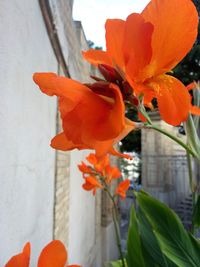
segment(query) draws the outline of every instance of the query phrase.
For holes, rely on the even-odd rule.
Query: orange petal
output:
[[[200,108],[196,106],[192,106],[191,104],[190,111],[193,115],[200,115]]]
[[[125,120],[125,109],[124,104],[120,90],[115,84],[99,84],[103,91],[109,91],[110,98],[95,93],[87,87],[76,81],[48,73],[39,73],[34,75],[34,79],[40,87],[42,91],[48,94],[56,94],[59,98],[59,105],[64,133],[60,134],[53,138],[51,145],[54,148],[62,150],[70,150],[75,148],[82,149],[88,148],[91,149],[95,149],[99,157],[105,155],[116,140],[119,141],[119,137],[125,134],[127,131]]]
[[[108,19],[106,22],[105,26],[106,32],[106,42],[107,52],[112,60],[113,64],[114,65],[118,65],[122,70],[124,67],[124,60],[123,51],[122,49],[124,37],[125,21],[120,19]]]
[[[92,172],[92,171],[91,167],[87,165],[83,162],[82,163],[78,165],[79,170],[84,174],[85,172],[87,174],[88,172],[88,174]]]
[[[93,185],[89,183],[85,182],[82,186],[83,189],[87,191],[90,191],[94,189],[94,185]]]
[[[30,243],[28,243],[24,246],[23,251],[23,252],[19,254],[14,256],[9,260],[5,266],[6,267],[29,267],[30,257]]]
[[[130,181],[131,180],[127,179],[123,181],[119,183],[119,184],[116,189],[115,194],[118,195],[123,199],[126,197],[126,191],[129,189],[130,185]]]
[[[147,120],[141,112],[138,112],[138,118],[143,122],[147,122]]]
[[[71,141],[67,139],[64,132],[60,133],[54,137],[51,141],[51,147],[54,147],[52,148],[64,151],[67,151],[72,150],[76,148],[80,150],[83,149],[88,149],[88,147],[87,147],[82,144],[75,144]]]
[[[88,176],[90,177],[85,178],[86,182],[94,186],[95,187],[103,188],[103,187],[100,182],[95,178],[97,177],[92,176]]]
[[[62,242],[58,240],[54,240],[51,242],[46,246],[45,246],[40,255],[38,261],[38,267],[65,267],[65,265],[67,261],[67,252]]]
[[[118,87],[114,85],[110,85],[109,88],[112,93],[113,91],[114,98],[108,101],[97,95],[92,92],[83,96],[81,100],[72,111],[67,113],[63,118],[63,127],[66,137],[74,143],[82,143],[89,147],[96,149],[94,145],[96,141],[106,141],[113,138],[117,137],[123,129],[125,123],[124,122],[125,119],[124,114],[125,107],[122,98],[121,93]]]
[[[189,91],[197,88],[197,84],[194,82],[191,83],[186,86],[186,87],[188,90]]]
[[[112,61],[109,56],[107,52],[100,50],[91,49],[87,51],[83,51],[82,54],[85,60],[86,60],[90,63],[96,66],[98,66],[100,64],[105,64],[111,66],[112,66]]]
[[[134,13],[129,15],[126,21],[125,28],[124,46],[123,46],[125,62],[126,66],[126,74],[134,80],[142,80],[143,71],[144,67],[150,62],[152,54],[151,43],[151,38],[153,30],[153,26],[150,22],[145,22],[144,18],[140,14]]]
[[[152,53],[153,51],[151,62],[151,72],[147,78],[157,75],[162,74],[174,68],[185,56],[189,52],[193,45],[195,41],[197,36],[198,24],[198,14],[196,9],[194,5],[191,0],[151,0],[147,6],[142,13],[142,15],[146,21],[152,23],[154,27],[154,30],[152,38]]]
[[[158,106],[162,119],[168,123],[169,124],[176,126],[183,122],[187,120],[188,115],[190,107],[190,96],[187,89],[186,88],[180,81],[173,77],[168,75],[161,75],[151,80],[153,81],[149,83],[149,86],[153,88],[155,90],[156,96],[158,102]]]
[[[94,153],[90,153],[86,158],[89,163],[93,165],[97,164],[98,159],[97,158],[95,154]]]

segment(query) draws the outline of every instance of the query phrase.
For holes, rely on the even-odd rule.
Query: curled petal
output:
[[[58,240],[54,240],[51,242],[45,247],[44,248],[41,253],[38,260],[38,267],[65,267],[65,265],[67,261],[67,252],[62,242]]]
[[[191,0],[151,0],[150,2],[141,14],[146,21],[151,23],[154,27],[152,38],[152,56],[150,66],[151,70],[149,73],[149,78],[153,76],[162,74],[174,68],[186,55],[189,52],[193,45],[197,36],[198,24],[198,14],[196,9],[194,5]]]

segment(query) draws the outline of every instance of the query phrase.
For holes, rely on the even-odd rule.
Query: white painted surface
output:
[[[56,72],[56,61],[47,35],[46,30],[40,10],[38,1],[16,0],[8,1],[4,0],[0,2],[0,32],[1,36],[0,49],[0,122],[1,129],[0,134],[0,252],[0,267],[4,264],[10,256],[19,252],[22,248],[25,242],[31,241],[32,245],[32,254],[34,259],[31,266],[36,266],[35,262],[36,256],[41,248],[52,238],[53,218],[53,212],[55,151],[49,147],[50,140],[55,134],[56,99],[47,97],[40,92],[32,80],[32,73],[36,71],[52,71]]]
[[[80,264],[83,266],[88,267],[92,266],[91,263],[93,262],[95,255],[94,251],[95,247],[95,223],[96,225],[95,216],[95,198],[91,192],[86,191],[82,189],[82,185],[84,181],[82,177],[80,172],[77,172],[77,165],[81,163],[81,159],[85,161],[85,156],[90,153],[87,151],[73,151],[71,154],[70,177],[70,201],[69,232],[69,244],[68,248],[69,254],[69,264]]]

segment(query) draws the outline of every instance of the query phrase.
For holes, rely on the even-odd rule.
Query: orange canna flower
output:
[[[113,167],[109,165],[107,165],[104,172],[104,176],[106,177],[106,183],[109,184],[110,184],[113,179],[118,179],[122,176],[120,170],[115,166]]]
[[[53,240],[46,246],[45,246],[40,255],[38,260],[38,264],[37,267],[80,267],[82,266],[76,265],[66,265],[67,259],[67,252],[64,245],[58,240]],[[23,251],[19,254],[12,257],[5,266],[6,267],[29,267],[30,259],[30,243],[27,243],[24,247]]]
[[[97,189],[99,188],[101,189],[105,187],[105,182],[107,185],[110,184],[113,179],[118,179],[121,177],[121,173],[119,169],[115,166],[111,166],[110,163],[109,157],[108,155],[102,156],[104,157],[98,158],[95,154],[91,153],[86,157],[87,161],[93,166],[86,165],[83,161],[81,165],[78,165],[79,170],[83,173],[83,177],[85,180],[85,182],[82,187],[86,190],[89,191],[93,190],[93,195],[95,195]],[[101,181],[103,180],[104,182]]]
[[[177,79],[165,73],[170,71],[182,60],[192,47],[197,36],[198,22],[198,14],[194,5],[191,0],[151,0],[141,14],[134,13],[128,16],[126,21],[118,19],[111,19],[107,20],[105,25],[106,31],[106,51],[98,51],[91,49],[83,54],[84,58],[94,65],[103,64],[114,68],[132,87],[136,96],[140,95],[144,95],[144,104],[149,105],[153,98],[157,99],[159,111],[163,120],[172,125],[177,125],[186,120],[190,111],[192,112],[190,96],[185,86]]]
[[[98,188],[102,189],[103,187],[100,182],[99,182],[95,176],[89,176],[85,178],[83,179],[85,179],[85,183],[82,185],[83,189],[87,191],[91,191],[91,190],[93,191],[93,195],[97,194],[96,193],[96,191]]]
[[[50,145],[54,148],[65,151],[75,149],[95,149],[97,157],[101,157],[108,153],[120,156],[124,156],[116,151],[112,146],[128,134],[134,127],[134,123],[126,118],[124,117],[125,109],[122,97],[118,86],[111,84],[100,84],[100,87],[97,93],[92,90],[87,86],[68,78],[58,76],[53,73],[35,73],[33,77],[34,81],[40,88],[42,92],[50,96],[55,95],[59,97],[59,107],[64,131],[53,138]]]
[[[93,165],[95,170],[103,175],[103,172],[106,166],[110,164],[109,158],[108,154],[107,154],[100,158],[98,158],[95,154],[91,153],[86,157],[86,158],[89,163]]]
[[[131,180],[127,179],[123,181],[119,183],[119,184],[116,189],[115,194],[118,195],[123,199],[126,197],[126,192],[128,189],[130,185],[130,181]]]

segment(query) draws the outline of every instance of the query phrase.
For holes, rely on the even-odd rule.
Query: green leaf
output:
[[[193,225],[197,227],[200,227],[200,195],[198,195],[198,198],[193,211],[192,220]]]
[[[153,232],[152,228],[141,209],[137,212],[137,217],[139,222],[139,226],[142,240],[142,248],[143,246],[142,252],[146,263],[147,261],[149,265],[150,266],[169,267],[173,267],[178,266],[172,262],[163,254],[161,250],[158,242]]]
[[[141,193],[136,193],[136,197],[140,207],[142,211],[145,215],[149,222],[158,241],[162,251],[166,256],[178,266],[183,267],[200,267],[200,250],[197,254],[197,249],[195,248],[194,243],[197,240],[192,241],[189,235],[184,228],[180,220],[176,214],[164,204],[152,197],[148,195]]]
[[[131,215],[128,233],[127,248],[127,261],[128,267],[147,267],[145,264],[142,253],[141,239],[139,231],[138,223],[135,212],[134,207],[133,207],[131,211]]]

